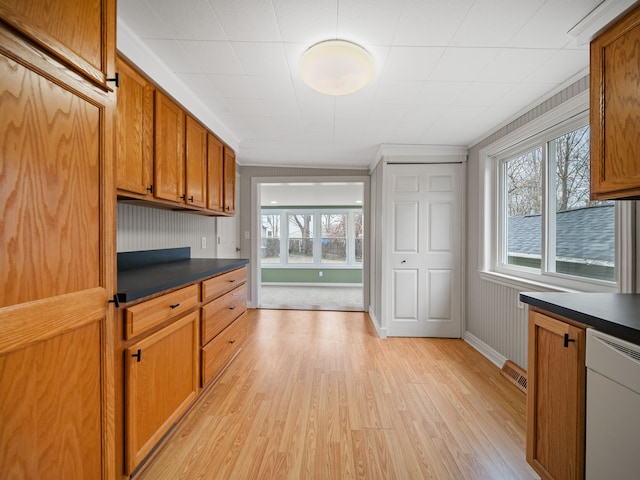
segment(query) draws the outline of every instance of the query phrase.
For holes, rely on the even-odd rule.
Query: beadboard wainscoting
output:
[[[122,252],[183,247],[191,247],[191,258],[216,258],[216,218],[166,210],[151,208],[119,203],[117,209],[117,251]],[[206,249],[202,249],[202,237],[206,237]]]

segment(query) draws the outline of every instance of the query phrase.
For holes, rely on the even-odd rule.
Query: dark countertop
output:
[[[631,342],[640,345],[640,294],[592,293],[522,292],[520,296],[520,301],[590,326],[597,330]]]
[[[186,284],[198,281],[240,267],[249,263],[248,259],[193,258],[183,255],[167,255],[167,250],[157,250],[159,251],[129,252],[125,254],[118,254],[118,273],[117,277],[118,299],[123,303],[132,301]],[[175,249],[179,254],[183,254],[184,250]],[[154,252],[150,256],[148,252]],[[145,261],[139,261],[142,257]]]

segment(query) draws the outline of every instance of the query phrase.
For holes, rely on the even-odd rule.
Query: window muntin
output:
[[[519,275],[551,275],[583,281],[615,282],[615,215],[613,202],[594,202],[589,200],[589,126],[584,124],[568,126],[540,136],[536,143],[524,151],[511,150],[502,156],[500,172],[501,190],[501,232],[499,239],[498,271]]]

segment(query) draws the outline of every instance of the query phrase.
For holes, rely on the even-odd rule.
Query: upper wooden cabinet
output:
[[[186,149],[185,174],[186,204],[199,207],[206,207],[207,201],[206,188],[207,190],[207,157],[208,133],[205,127],[190,116],[186,116]]]
[[[113,60],[115,53],[115,0],[58,0],[54,1],[40,0],[0,0],[0,18],[67,66],[86,77],[94,83],[104,87],[107,83],[108,73],[113,74]]]
[[[527,460],[543,479],[579,480],[584,478],[585,440],[585,342],[585,330],[539,312],[529,310],[529,329],[527,413],[527,439],[526,452]]]
[[[154,196],[161,199],[177,203],[183,203],[185,199],[184,176],[184,164],[185,158],[184,153],[185,114],[181,107],[159,90],[155,90],[155,131],[154,136],[155,140],[154,173]]]
[[[124,61],[119,57],[116,62],[120,85],[117,92],[116,152],[117,174],[117,189],[145,196],[150,196],[153,191],[153,118],[154,88],[152,84]]]
[[[119,57],[116,62],[121,85],[117,90],[116,152],[117,156],[117,193],[120,200],[162,208],[190,211],[206,215],[222,215],[229,216],[235,214],[235,176],[236,166],[235,153],[204,126],[124,59]]]
[[[590,100],[591,152],[591,199],[640,198],[640,61],[640,7],[637,7],[591,42]]]
[[[236,172],[236,163],[235,152],[225,145],[224,152],[224,213],[232,216],[235,212],[235,194]]]

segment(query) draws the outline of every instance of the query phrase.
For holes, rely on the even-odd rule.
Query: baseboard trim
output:
[[[485,343],[472,334],[467,331],[464,335],[463,339],[475,349],[499,368],[501,369],[505,362],[506,362],[507,358]]]
[[[368,312],[370,320],[376,331],[380,339],[386,339],[387,337],[387,329],[385,328],[380,327],[374,311],[372,307],[370,305],[368,311]]]

